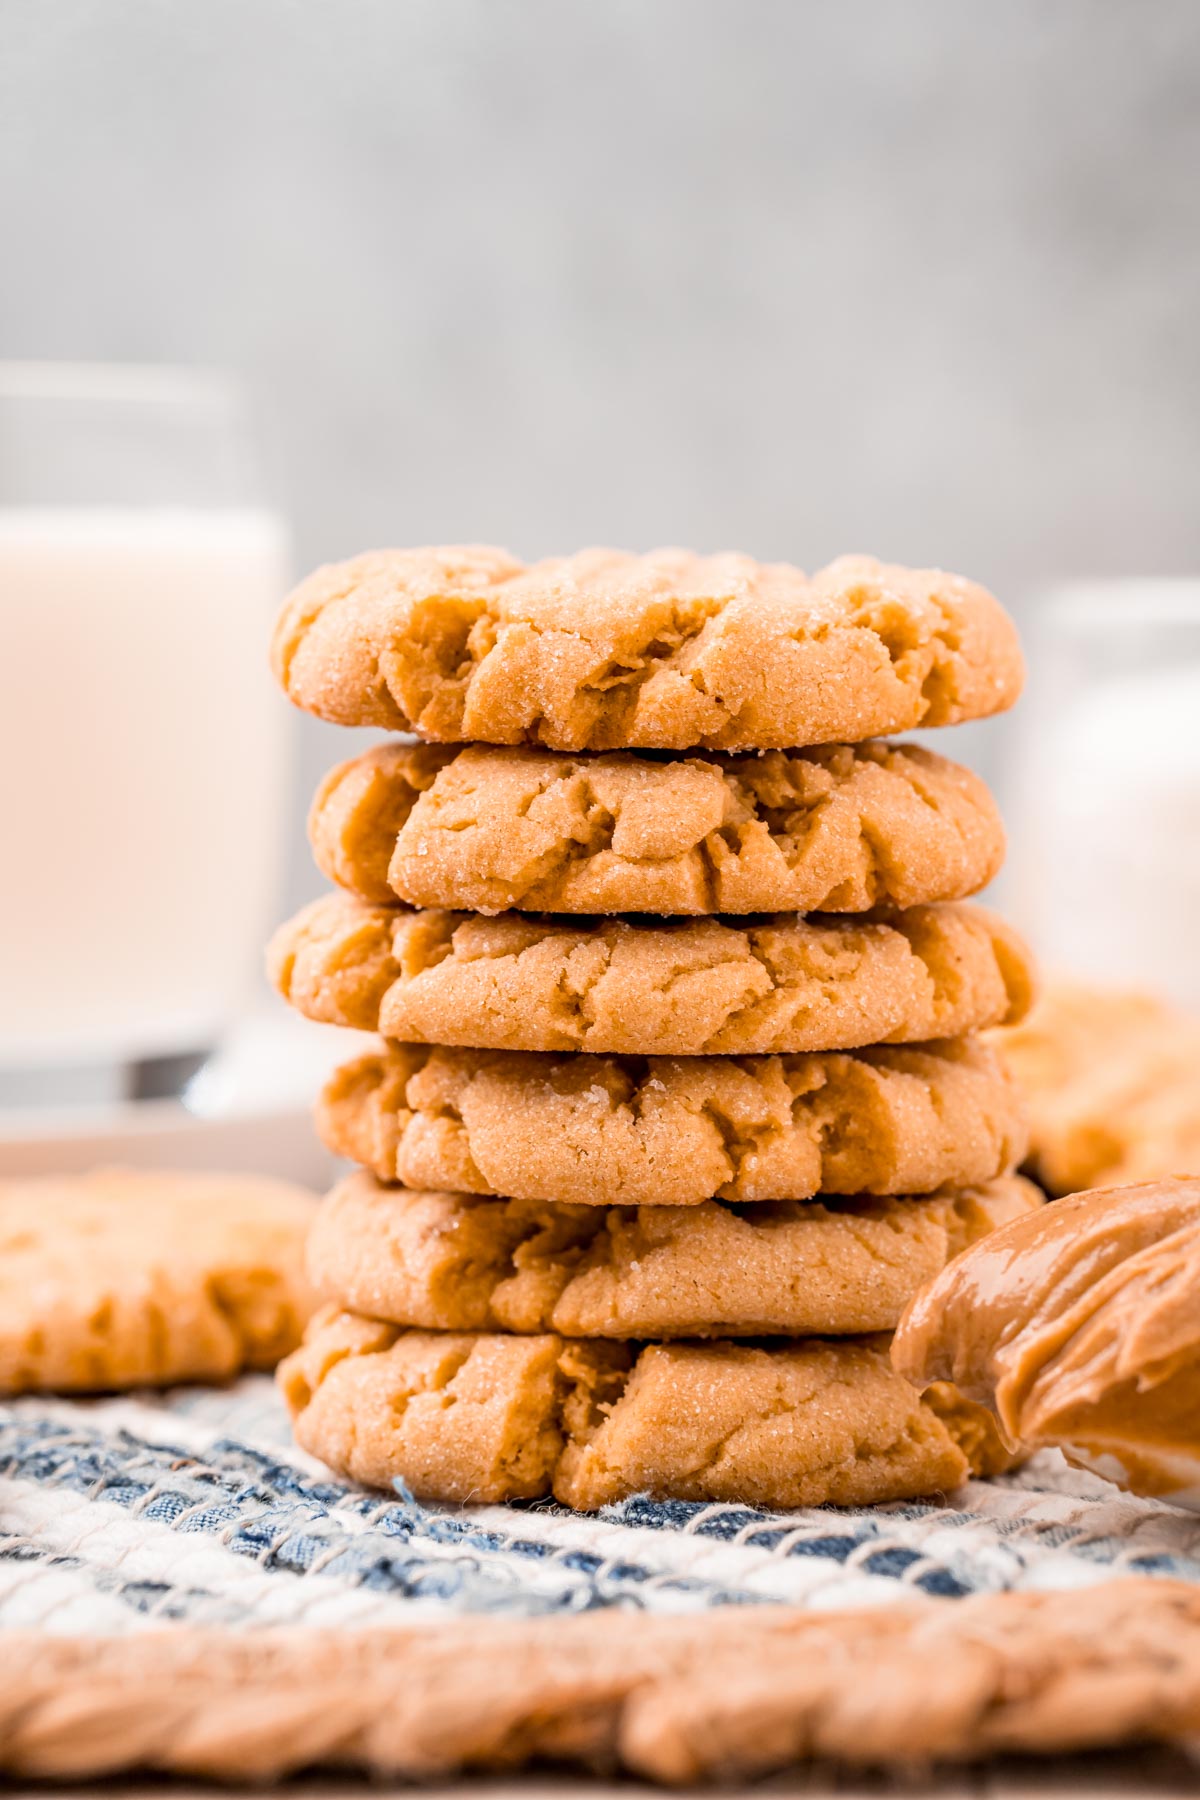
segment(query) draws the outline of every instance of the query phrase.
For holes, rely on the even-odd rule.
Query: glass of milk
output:
[[[240,394],[222,377],[168,369],[0,364],[0,1105],[131,1098],[176,1092],[247,1003],[278,891],[288,723],[272,692],[265,659],[270,619],[288,581],[286,533],[257,490]]]
[[[1024,706],[1016,805],[1010,815],[1012,911],[1030,935],[1046,971],[1109,985],[1142,987],[1200,1011],[1200,579],[1147,578],[1072,583],[1046,595],[1029,640],[1030,687]]]

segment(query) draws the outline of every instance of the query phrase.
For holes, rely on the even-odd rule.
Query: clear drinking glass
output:
[[[247,1002],[278,888],[286,767],[286,718],[271,693],[265,658],[270,616],[287,583],[287,535],[257,487],[241,396],[223,377],[169,369],[0,364],[0,1106],[157,1095],[176,1092]]]
[[[1200,579],[1141,579],[1071,584],[1047,595],[1030,638],[1031,687],[1022,708],[1017,800],[1011,819],[1011,911],[1030,936],[1047,971],[1107,984],[1144,987],[1200,1011]]]

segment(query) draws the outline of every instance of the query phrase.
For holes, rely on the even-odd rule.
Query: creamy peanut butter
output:
[[[1008,1223],[960,1255],[912,1300],[894,1336],[894,1367],[920,1387],[951,1380],[967,1396],[993,1409],[1007,1442],[1028,1446],[1057,1445],[1069,1459],[1130,1489],[1200,1509],[1200,1178],[1180,1177],[1127,1188],[1081,1193]]]

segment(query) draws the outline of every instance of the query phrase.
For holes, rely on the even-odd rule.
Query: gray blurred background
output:
[[[1195,0],[843,0],[513,0],[0,0],[0,356],[188,361],[232,367],[249,385],[261,427],[269,486],[293,523],[299,568],[371,545],[475,538],[536,556],[599,540],[642,549],[666,541],[818,564],[847,548],[953,568],[989,583],[1028,623],[1039,590],[1064,575],[1200,571],[1200,4]],[[352,735],[298,720],[301,749],[292,825],[291,902],[317,889],[300,841],[302,810],[320,770],[353,747]],[[954,734],[953,745],[1004,787],[1007,721]]]

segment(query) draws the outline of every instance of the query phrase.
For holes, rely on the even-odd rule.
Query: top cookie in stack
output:
[[[1012,1085],[973,1033],[1023,1014],[1032,982],[1025,947],[992,915],[959,903],[996,873],[1004,837],[993,802],[978,778],[927,750],[868,741],[878,734],[987,715],[1013,703],[1023,674],[1014,627],[990,594],[960,578],[846,558],[813,577],[739,557],[597,552],[526,567],[491,549],[375,553],[317,573],[288,601],[275,634],[275,671],[297,704],[336,722],[418,731],[429,743],[386,743],[334,771],[317,794],[310,825],[318,863],[343,888],[280,930],[270,960],[280,990],[310,1017],[382,1032],[388,1044],[336,1074],[321,1105],[327,1140],[372,1170],[334,1198],[313,1244],[314,1275],[333,1303],[284,1377],[302,1441],[354,1475],[452,1499],[544,1493],[587,1507],[632,1491],[777,1503],[890,1498],[950,1484],[987,1457],[979,1423],[955,1395],[919,1399],[889,1371],[884,1340],[840,1335],[889,1331],[912,1290],[962,1244],[1036,1198],[1010,1177],[1025,1140]]]
[[[468,547],[374,553],[317,571],[288,601],[275,632],[275,672],[296,704],[334,723],[416,732],[436,742],[536,743],[555,750],[756,750],[804,747],[986,717],[1013,704],[1021,688],[1024,667],[1013,623],[990,594],[975,584],[938,571],[912,571],[859,557],[842,558],[811,578],[787,564],[764,565],[742,556],[701,557],[673,549],[639,557],[600,549],[526,566],[496,548]]]

